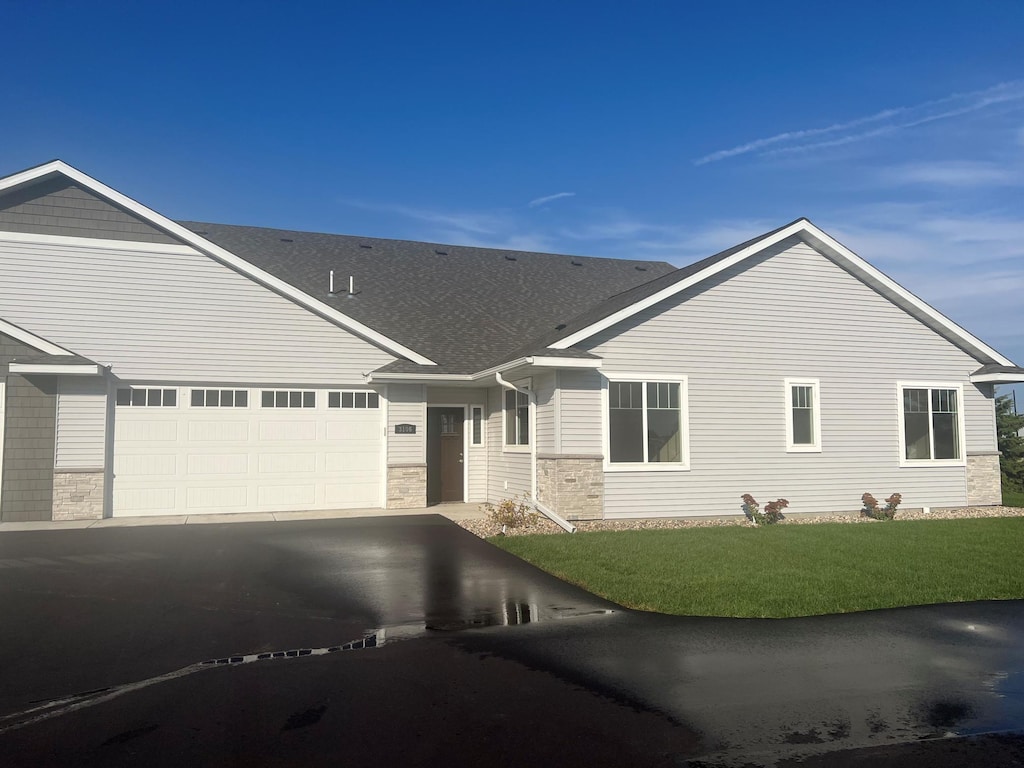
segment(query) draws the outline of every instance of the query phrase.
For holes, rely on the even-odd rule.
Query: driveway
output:
[[[919,739],[1020,729],[1024,723],[1024,606],[1018,602],[953,605],[796,620],[692,619],[626,611],[532,568],[437,516],[3,533],[0,543],[0,765],[340,765],[362,763],[421,765],[679,765],[774,764],[801,757],[831,765],[942,764],[943,758],[979,755],[990,765],[1024,756],[1019,740],[1004,736],[915,743]]]

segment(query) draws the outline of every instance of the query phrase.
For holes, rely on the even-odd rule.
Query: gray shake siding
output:
[[[747,491],[763,502],[781,496],[790,500],[792,512],[856,511],[865,490],[880,498],[901,491],[905,507],[966,504],[965,467],[899,467],[897,381],[962,384],[968,454],[996,450],[992,387],[971,385],[967,378],[980,364],[810,247],[800,244],[778,247],[593,337],[587,348],[604,358],[603,374],[614,379],[616,372],[689,377],[690,471],[605,472],[605,510],[607,515],[702,515],[739,513],[740,496]],[[822,451],[818,453],[786,453],[786,397],[783,380],[789,376],[820,379]],[[580,414],[571,428],[585,443],[594,444],[593,422]]]
[[[298,384],[332,386],[362,386],[363,374],[392,361],[394,357],[210,258],[185,247],[137,244],[120,248],[5,242],[0,232],[0,305],[5,319],[102,364],[113,364],[112,372],[123,381],[163,381],[250,384]]]
[[[0,375],[6,379],[6,395],[3,461],[0,495],[0,521],[49,520],[52,516],[54,449],[56,412],[55,380],[51,377],[34,377],[30,379],[8,373],[8,363],[15,358],[36,356],[38,352],[0,333]]]
[[[135,216],[97,197],[64,178],[58,178],[41,182],[7,194],[0,201],[0,231],[159,243],[172,243],[177,242],[160,230]]]

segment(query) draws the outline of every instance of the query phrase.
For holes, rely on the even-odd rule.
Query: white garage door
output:
[[[362,391],[158,388],[119,388],[115,416],[113,515],[128,516],[382,507],[384,409],[376,393]]]

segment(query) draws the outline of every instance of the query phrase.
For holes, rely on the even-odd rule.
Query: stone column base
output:
[[[1000,466],[998,453],[968,455],[966,466],[967,488],[967,502],[969,506],[998,505],[1002,503]]]
[[[538,483],[538,499],[567,520],[603,519],[603,458],[599,456],[581,455],[538,455],[537,461]]]
[[[387,491],[386,508],[391,509],[420,508],[426,507],[427,473],[426,464],[396,464],[387,466]]]
[[[104,470],[54,470],[52,520],[57,521],[102,519],[104,504]]]

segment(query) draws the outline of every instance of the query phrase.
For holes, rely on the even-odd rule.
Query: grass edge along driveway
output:
[[[776,618],[827,614],[934,603],[1024,598],[1024,518],[989,518],[983,519],[890,522],[867,524],[784,525],[758,528],[737,526],[505,537],[494,537],[488,541],[552,574],[626,607],[678,615]]]

